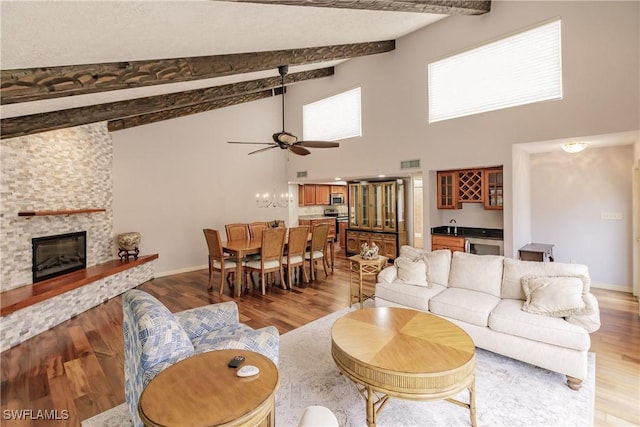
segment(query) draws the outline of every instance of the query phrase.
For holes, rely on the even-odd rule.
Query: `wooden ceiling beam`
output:
[[[270,97],[274,94],[274,90],[266,90],[247,94],[230,97],[208,102],[146,114],[145,114],[109,121],[107,125],[110,132],[153,123],[217,109]]]
[[[303,6],[367,10],[424,13],[455,15],[478,15],[490,12],[491,0],[225,0],[223,1],[296,6]]]
[[[109,63],[7,70],[2,70],[0,74],[0,104],[8,104],[40,100],[52,98],[188,81],[259,71],[272,70],[281,65],[300,65],[351,58],[388,52],[395,49],[395,40],[271,51],[208,56]]]
[[[272,77],[188,91],[82,107],[3,119],[0,120],[0,127],[2,139],[32,134],[47,131],[103,121],[109,121],[114,123],[123,118],[140,116],[162,112],[161,116],[172,118],[170,113],[164,110],[184,109],[186,107],[202,104],[215,103],[217,109],[226,106],[225,102],[216,102],[226,98],[234,97],[234,101],[227,105],[233,105],[257,99],[262,99],[266,96],[255,98],[246,95],[267,90],[278,89],[281,84],[281,77]],[[285,84],[290,84],[311,79],[326,77],[334,74],[334,67],[328,67],[320,69],[288,74],[285,78]],[[203,111],[208,111],[215,108],[196,107],[182,111],[200,112],[199,108]],[[179,113],[175,117],[179,117],[185,114]],[[114,130],[118,125],[113,125]]]
[[[250,101],[254,99],[245,95],[257,92],[279,88],[281,84],[281,77],[271,77],[200,89],[88,106],[36,114],[0,119],[0,133],[2,139],[9,138],[103,121],[116,121],[120,119],[162,112],[161,116],[171,118],[171,113],[163,111],[216,102],[228,97],[236,97],[236,102],[228,105],[235,105],[243,99]],[[291,84],[302,81],[330,76],[334,74],[333,66],[319,69],[289,74],[285,77],[285,84]],[[197,108],[190,108],[183,111],[199,112]],[[223,103],[217,103],[218,107],[227,106]],[[208,111],[215,108],[206,108],[202,111]],[[184,115],[180,113],[176,117]]]

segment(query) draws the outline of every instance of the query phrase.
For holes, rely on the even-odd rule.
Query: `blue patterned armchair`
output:
[[[279,348],[279,334],[277,329],[271,326],[255,330],[239,322],[238,308],[235,302],[217,303],[172,314],[159,300],[147,293],[139,290],[130,290],[123,294],[123,325],[125,360],[124,370],[125,378],[125,396],[134,426],[143,426],[137,408],[139,398],[144,388],[155,376],[168,367],[192,355],[207,351],[225,349],[241,349],[255,351],[268,357],[277,365]]]

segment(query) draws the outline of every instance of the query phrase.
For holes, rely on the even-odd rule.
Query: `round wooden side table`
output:
[[[145,388],[139,400],[138,409],[141,418],[146,426],[239,426],[254,425],[275,426],[275,395],[280,381],[276,365],[268,358],[258,353],[245,350],[217,350],[198,354],[176,363],[160,373]],[[237,354],[245,357],[244,365],[254,365],[260,369],[259,374],[251,377],[241,378],[236,375],[237,370],[226,365]]]

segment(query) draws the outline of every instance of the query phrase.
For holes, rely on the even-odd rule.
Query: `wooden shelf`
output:
[[[136,260],[122,261],[119,259],[110,261],[67,274],[30,285],[13,289],[0,293],[0,317],[5,316],[23,308],[27,307],[104,278],[151,261],[158,258],[158,254],[151,254],[153,255],[141,256]]]
[[[32,211],[24,211],[18,212],[18,216],[32,217],[33,216],[43,216],[62,215],[79,214],[88,213],[105,212],[107,209],[93,209],[84,209],[62,210],[54,210]]]

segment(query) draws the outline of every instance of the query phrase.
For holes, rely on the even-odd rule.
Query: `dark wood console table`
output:
[[[526,245],[519,249],[519,259],[527,261],[552,262],[554,261],[553,254],[553,244],[531,243]]]

